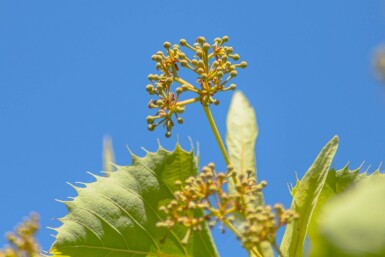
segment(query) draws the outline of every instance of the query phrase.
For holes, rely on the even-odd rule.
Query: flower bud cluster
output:
[[[221,172],[217,173],[212,162],[207,166],[203,167],[202,172],[195,177],[190,177],[183,183],[180,181],[176,181],[176,185],[179,189],[174,192],[174,198],[166,205],[160,207],[161,211],[165,212],[166,216],[165,220],[157,223],[157,226],[170,229],[179,224],[187,228],[187,232],[182,242],[187,243],[192,231],[201,231],[204,222],[208,222],[208,224],[212,229],[218,222],[224,233],[224,227],[232,224],[235,215],[240,215],[244,217],[245,221],[244,230],[237,235],[242,242],[245,248],[252,248],[257,243],[275,238],[275,234],[280,227],[290,222],[297,217],[291,210],[285,211],[280,205],[276,205],[274,213],[269,205],[265,207],[256,205],[257,195],[266,185],[265,181],[257,183],[250,170],[246,175],[236,173],[230,165],[226,173]],[[232,194],[228,194],[225,187],[229,179],[233,180],[235,185],[236,193]]]
[[[213,97],[218,92],[232,90],[236,88],[235,84],[228,85],[231,79],[237,76],[237,69],[246,67],[247,63],[243,61],[239,63],[232,63],[240,58],[238,54],[233,53],[233,48],[224,44],[228,41],[228,36],[214,39],[214,44],[209,44],[204,37],[198,37],[192,45],[188,43],[185,39],[181,39],[179,44],[171,45],[170,41],[164,43],[165,52],[159,51],[151,57],[156,64],[156,68],[161,74],[151,74],[147,77],[152,82],[145,87],[149,94],[158,98],[149,102],[148,107],[152,109],[158,109],[157,113],[153,116],[147,116],[148,129],[152,131],[161,123],[166,129],[166,137],[171,136],[172,127],[174,126],[173,117],[177,119],[178,123],[183,123],[183,119],[179,115],[185,110],[184,105],[199,101],[202,105],[207,106],[211,104],[219,105],[219,101]],[[195,83],[190,83],[184,80],[179,72],[182,67],[189,70],[197,75],[197,79]],[[179,101],[179,97],[185,92],[192,92],[197,95],[195,98]],[[192,57],[188,57],[186,53],[182,51],[181,46],[186,49],[192,52]],[[171,88],[175,82],[179,85],[174,88]]]
[[[24,222],[17,227],[15,232],[11,232],[6,235],[9,245],[2,250],[0,250],[0,257],[11,257],[28,256],[32,257],[39,256],[39,252],[40,250],[38,245],[34,237],[34,236],[39,228],[39,223],[37,214],[32,214],[30,218],[25,220]]]
[[[259,206],[253,209],[249,208],[245,216],[246,220],[244,228],[241,239],[243,246],[247,249],[252,249],[256,245],[264,241],[268,241],[274,243],[278,229],[283,226],[293,221],[299,217],[294,211],[290,210],[285,210],[281,204],[276,204],[274,207],[274,213],[271,206]]]

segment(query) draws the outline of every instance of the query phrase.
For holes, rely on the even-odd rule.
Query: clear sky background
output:
[[[336,134],[340,136],[340,146],[332,166],[341,169],[348,161],[355,168],[365,161],[365,167],[372,163],[372,171],[385,159],[385,87],[374,78],[372,67],[373,52],[385,39],[385,2],[377,0],[317,1],[78,1],[39,0],[32,1],[0,0],[0,210],[0,234],[10,229],[33,210],[40,214],[42,226],[38,238],[44,249],[48,250],[53,241],[52,232],[44,227],[60,225],[54,218],[65,216],[66,208],[53,199],[65,199],[76,194],[65,182],[92,181],[86,170],[99,174],[102,168],[102,138],[106,133],[112,136],[117,164],[129,164],[130,160],[126,146],[139,155],[143,155],[142,146],[150,150],[156,150],[158,138],[169,149],[174,148],[177,133],[183,147],[190,148],[188,136],[200,143],[201,165],[213,160],[219,167],[224,168],[220,153],[200,105],[190,106],[184,115],[185,124],[174,129],[174,136],[170,139],[164,138],[162,129],[151,133],[147,131],[145,117],[153,113],[145,107],[150,98],[145,89],[148,74],[156,72],[150,56],[161,48],[164,41],[179,42],[180,37],[192,41],[201,34],[211,41],[218,36],[228,35],[232,46],[249,65],[246,70],[241,70],[235,81],[256,109],[260,132],[256,152],[259,178],[269,181],[264,194],[268,203],[282,202],[288,208],[291,201],[287,185],[295,181],[295,171],[301,178],[325,143]],[[221,256],[246,256],[239,244],[231,235],[224,236],[214,232]],[[220,94],[221,104],[213,109],[221,134],[225,135],[225,118],[231,94]]]

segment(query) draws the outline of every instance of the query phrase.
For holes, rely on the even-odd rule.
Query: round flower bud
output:
[[[154,75],[153,74],[149,74],[147,78],[151,81],[154,80]]]
[[[162,56],[161,55],[156,55],[155,60],[155,61],[160,62],[162,60]]]
[[[162,66],[159,62],[157,63],[156,64],[156,69],[159,70],[163,67]]]
[[[165,134],[166,137],[169,138],[171,137],[171,131],[167,131]]]
[[[183,118],[179,117],[178,117],[177,121],[179,124],[183,124]]]
[[[171,43],[169,42],[164,42],[163,46],[164,46],[165,49],[169,49],[171,45]]]
[[[219,62],[218,61],[214,61],[213,63],[213,67],[215,67],[219,65]]]
[[[205,80],[208,78],[208,77],[207,73],[202,73],[201,76],[202,79]]]
[[[201,74],[205,71],[201,68],[199,68],[197,71],[198,74]]]
[[[147,116],[146,120],[148,122],[146,123],[153,124],[154,121],[154,117],[152,116]]]
[[[173,50],[178,50],[179,49],[179,45],[175,44],[172,46]]]
[[[163,52],[161,51],[159,51],[155,54],[162,56],[163,54]]]
[[[237,60],[239,60],[240,56],[237,54],[233,54],[235,55],[230,55],[229,57],[236,61]]]
[[[230,73],[231,78],[232,77],[236,77],[237,75],[237,71],[236,70],[232,70]]]
[[[199,60],[197,64],[199,67],[204,67],[204,61],[203,60]]]
[[[225,42],[223,43],[228,42],[229,38],[227,35],[222,37],[222,42]]]
[[[202,57],[202,51],[201,50],[197,50],[196,54],[198,57]]]
[[[218,105],[220,104],[220,101],[216,99],[213,99],[213,104],[217,106]]]
[[[169,85],[172,84],[173,80],[173,79],[169,77],[168,77],[165,82],[167,82],[165,83]]]
[[[182,87],[177,87],[176,89],[176,93],[179,94],[181,94],[183,91]]]
[[[156,87],[158,91],[164,90],[163,89],[163,85],[160,83],[156,83]]]
[[[239,65],[239,67],[244,68],[248,67],[247,66],[247,62],[246,61],[242,61]]]
[[[152,84],[148,84],[146,87],[146,91],[150,93],[150,92],[154,91],[154,86]]]
[[[203,46],[203,50],[207,51],[208,50],[210,49],[210,44],[206,43],[204,43]]]
[[[178,54],[179,58],[183,59],[187,58],[186,57],[185,53],[181,52]]]
[[[180,62],[181,66],[186,67],[188,64],[189,63],[185,60],[181,60]]]
[[[201,37],[198,37],[196,41],[202,44],[204,44],[206,40],[203,36],[199,36]]]
[[[231,54],[233,52],[233,48],[231,47],[226,47],[225,50],[227,54]]]
[[[198,61],[195,59],[194,59],[190,62],[195,66],[199,65],[198,64]]]
[[[221,40],[222,39],[218,37],[214,39],[214,42],[217,44],[219,44]]]
[[[182,46],[186,46],[187,44],[187,43],[186,39],[181,39],[180,42],[181,47]]]
[[[225,54],[221,56],[222,61],[225,62],[228,60],[228,56]]]
[[[156,127],[152,124],[149,124],[147,127],[149,131],[153,131],[155,128]]]
[[[154,62],[156,60],[156,56],[158,55],[155,54],[151,56],[151,58]]]
[[[216,75],[218,76],[216,77],[222,77],[224,74],[222,70],[218,70],[220,71],[217,71]]]

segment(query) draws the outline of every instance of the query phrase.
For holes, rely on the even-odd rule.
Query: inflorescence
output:
[[[16,231],[8,233],[6,237],[9,244],[2,250],[0,250],[0,257],[18,257],[23,256],[36,257],[40,256],[39,251],[40,253],[40,248],[35,238],[36,233],[39,228],[39,220],[37,214],[32,214],[30,218],[26,219],[23,223],[16,227]]]
[[[252,249],[257,245],[264,241],[275,243],[275,237],[278,229],[298,218],[297,214],[291,210],[285,210],[280,204],[276,204],[274,207],[257,205],[257,193],[260,193],[266,185],[266,181],[257,182],[251,171],[247,172],[247,176],[235,172],[230,165],[226,173],[221,172],[217,173],[212,162],[209,165],[203,168],[201,173],[196,177],[190,177],[183,183],[177,180],[176,185],[180,189],[174,192],[174,198],[166,205],[160,207],[161,211],[165,212],[166,216],[166,220],[156,223],[160,227],[165,227],[170,229],[179,224],[187,228],[187,232],[181,243],[187,244],[192,231],[198,231],[202,230],[204,221],[212,228],[218,223],[224,233],[226,227],[233,231],[246,249]],[[244,219],[245,224],[242,231],[237,231],[232,224],[236,215],[241,215]],[[233,179],[235,186],[235,193],[231,194],[227,193],[224,187],[227,183],[229,179]]]
[[[183,120],[180,116],[184,111],[187,104],[199,102],[204,106],[208,106],[212,104],[218,105],[219,101],[213,97],[216,93],[235,89],[237,85],[233,84],[228,85],[231,79],[237,76],[237,68],[246,68],[247,64],[245,61],[235,64],[231,61],[238,61],[240,58],[238,54],[233,53],[233,47],[223,45],[229,40],[227,36],[214,39],[214,43],[211,45],[207,43],[205,38],[201,36],[196,39],[192,46],[185,39],[181,39],[179,44],[171,45],[170,41],[163,44],[166,51],[159,51],[152,56],[152,60],[156,62],[156,68],[161,74],[150,74],[148,77],[151,83],[146,86],[148,94],[157,96],[157,99],[152,99],[148,104],[149,109],[157,109],[156,115],[147,117],[148,128],[151,132],[162,123],[166,130],[166,137],[170,137],[172,129],[174,125],[173,117],[175,117],[177,122],[182,124]],[[184,68],[191,71],[196,74],[197,78],[196,83],[189,83],[180,77],[180,68]],[[195,97],[185,100],[180,101],[180,96],[185,92],[191,92],[197,95]],[[191,51],[193,54],[192,58],[187,57],[186,53],[181,50],[181,46]],[[179,85],[174,90],[172,87],[175,81]]]

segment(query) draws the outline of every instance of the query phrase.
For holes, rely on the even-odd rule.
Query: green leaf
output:
[[[257,177],[255,154],[255,145],[258,134],[258,130],[255,111],[241,91],[236,91],[233,96],[231,102],[227,116],[227,127],[226,142],[231,165],[232,165],[237,172],[246,176],[248,170],[251,170],[253,175]],[[244,223],[244,218],[238,215],[235,215],[234,225],[238,230],[242,231]],[[273,252],[269,243],[263,243],[262,246],[265,257],[274,257]],[[257,193],[258,199],[255,205],[263,205],[264,202],[262,193]],[[235,192],[234,184],[231,179],[229,182],[229,193],[231,194]]]
[[[281,245],[281,251],[285,257],[303,257],[303,252],[305,239],[310,221],[326,179],[332,160],[336,152],[338,145],[338,137],[335,136],[321,151],[314,162],[303,177],[300,184],[294,191],[294,197],[290,208],[299,214],[300,218],[287,226],[284,235]]]
[[[161,256],[168,257],[187,256],[191,257],[210,256],[218,256],[209,229],[205,225],[202,231],[193,233],[188,244],[184,246],[181,241],[187,230],[183,227],[178,226],[171,230],[156,227],[156,223],[165,218],[163,213],[158,210],[159,206],[163,205],[173,198],[172,193],[176,190],[175,181],[179,180],[183,181],[197,173],[197,159],[192,152],[186,152],[177,145],[174,151],[170,152],[160,147],[155,153],[147,152],[144,158],[132,155],[132,165],[120,167],[108,177],[95,176],[96,181],[85,185],[85,187],[74,187],[79,195],[72,200],[64,202],[68,209],[68,214],[60,220],[63,224],[57,230],[56,239],[51,249],[51,253],[55,256],[88,257],[118,257]]]
[[[323,213],[319,221],[319,230],[320,236],[318,242],[320,246],[313,250],[311,254],[312,257],[326,257],[330,256],[349,257],[376,257],[385,256],[385,181],[385,177],[377,172],[372,176],[362,179],[352,187],[345,192],[334,198],[324,206]]]
[[[255,112],[245,96],[240,91],[236,91],[233,96],[231,102],[227,116],[227,126],[226,143],[231,164],[238,173],[246,175],[246,170],[252,170],[256,176],[255,146],[258,130]],[[229,191],[230,193],[235,191],[234,185],[232,181],[229,181]]]
[[[352,186],[358,182],[369,178],[366,172],[360,174],[360,168],[353,170],[349,170],[348,166],[346,166],[340,170],[331,169],[328,174],[325,184],[321,192],[311,219],[309,226],[308,235],[313,249],[315,248],[322,247],[317,245],[318,241],[318,222],[320,217],[323,216],[323,208],[326,203],[332,198],[344,192]],[[378,172],[375,172],[374,175],[378,175]]]

